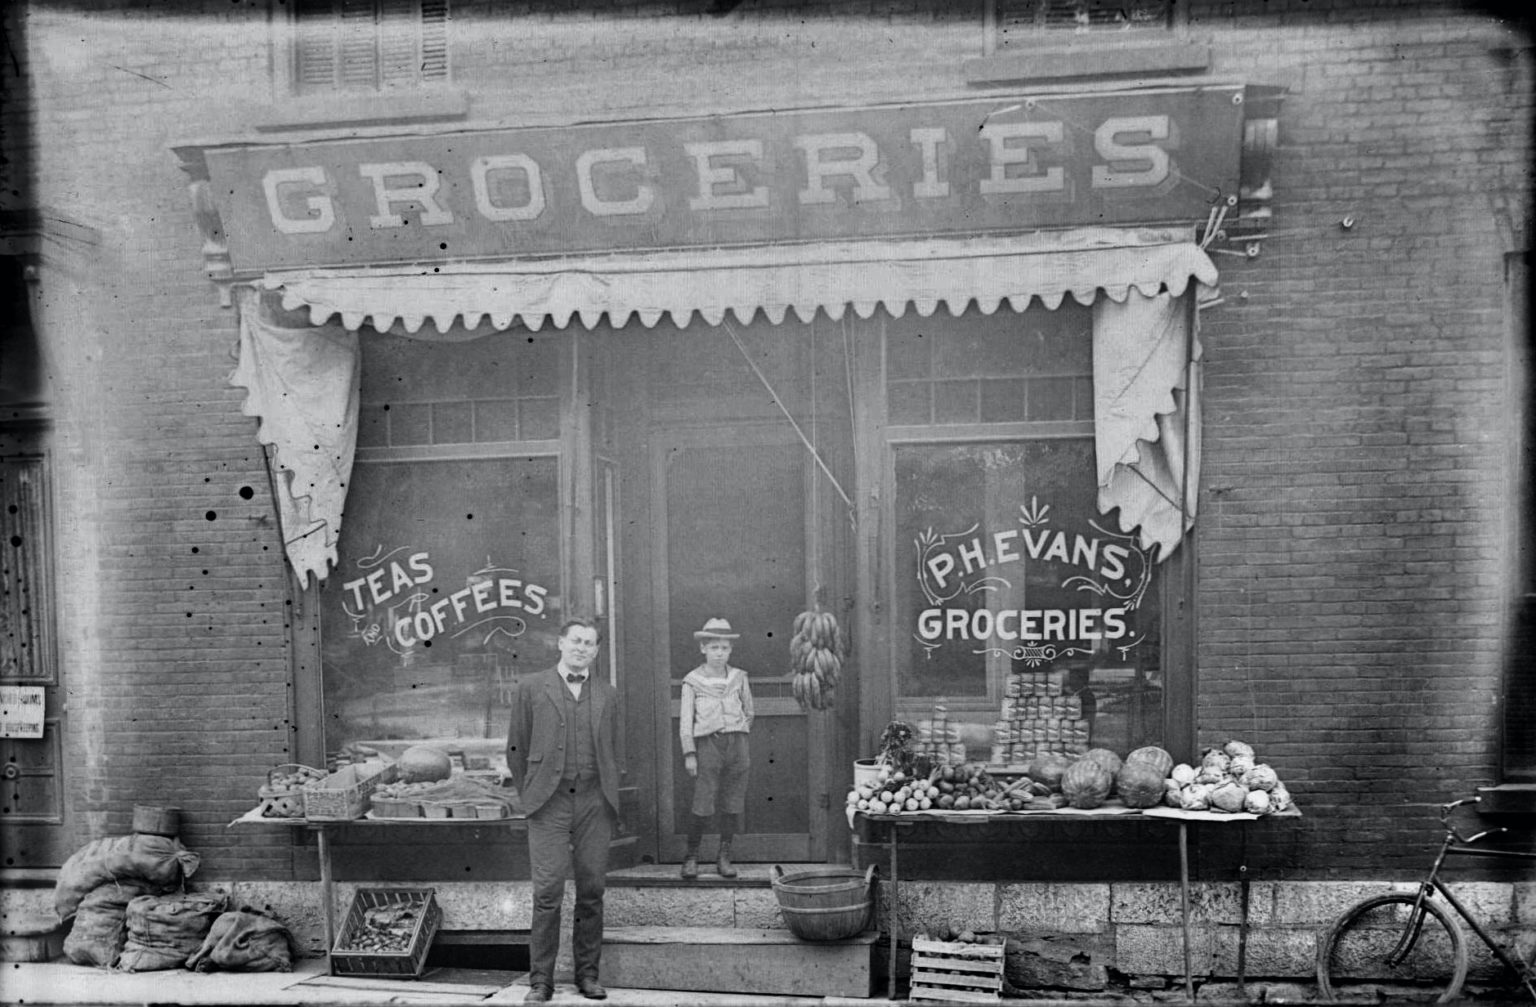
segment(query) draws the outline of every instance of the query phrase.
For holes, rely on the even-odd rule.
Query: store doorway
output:
[[[752,767],[744,820],[733,849],[737,861],[813,861],[825,858],[822,800],[825,744],[823,718],[808,718],[792,697],[787,650],[794,617],[807,600],[807,489],[811,476],[804,448],[779,427],[735,425],[662,433],[652,440],[653,534],[656,610],[655,655],[658,683],[666,682],[667,703],[658,705],[656,765],[659,851],[663,862],[682,860],[693,784],[683,769],[678,724],[682,678],[702,660],[693,634],[711,617],[727,618],[740,634],[730,662],[749,673],[756,713],[751,736]]]

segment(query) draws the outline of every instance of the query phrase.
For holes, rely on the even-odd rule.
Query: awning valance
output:
[[[850,307],[863,318],[881,307],[899,317],[911,307],[926,318],[941,305],[958,317],[973,300],[980,311],[991,315],[1003,301],[1020,311],[1034,298],[1054,309],[1067,296],[1088,305],[1102,294],[1119,304],[1131,293],[1181,295],[1191,279],[1209,287],[1216,283],[1217,270],[1186,229],[1091,229],[1006,236],[902,241],[826,242],[724,249],[612,254],[574,258],[453,263],[359,269],[314,269],[269,273],[258,283],[281,294],[285,310],[307,309],[312,325],[338,321],[352,331],[368,323],[381,332],[397,324],[414,334],[429,322],[442,334],[458,323],[470,330],[487,323],[500,331],[518,322],[532,330],[566,327],[574,316],[590,330],[603,320],[619,328],[635,319],[652,328],[666,315],[681,328],[696,314],[715,326],[729,313],[744,325],[759,310],[776,325],[791,311],[806,323],[821,309],[836,320]]]
[[[1137,529],[1143,546],[1170,556],[1194,522],[1200,461],[1199,342],[1185,292],[1201,297],[1215,288],[1217,270],[1186,229],[1103,229],[984,238],[815,244],[493,263],[443,263],[423,268],[318,269],[267,274],[256,286],[278,292],[285,311],[307,309],[313,329],[290,329],[269,316],[255,290],[242,291],[240,364],[230,382],[249,391],[243,410],[261,419],[260,439],[271,447],[281,489],[280,515],[289,557],[299,578],[324,577],[335,560],[341,513],[355,447],[361,350],[356,330],[368,323],[381,332],[398,325],[419,338],[462,338],[488,321],[494,328],[566,326],[574,316],[590,329],[606,317],[615,328],[637,317],[648,328],[667,315],[681,328],[697,314],[713,326],[730,314],[745,324],[760,310],[777,325],[790,310],[807,323],[820,309],[836,320],[850,307],[863,318],[881,307],[900,317],[910,306],[925,317],[942,305],[957,317],[972,303],[990,315],[1005,301],[1018,312],[1036,299],[1053,310],[1068,296],[1093,308],[1095,430],[1100,512],[1117,511],[1122,532]],[[439,335],[420,331],[429,320]]]

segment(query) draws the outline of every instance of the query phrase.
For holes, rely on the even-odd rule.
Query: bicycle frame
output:
[[[1497,958],[1518,977],[1532,998],[1536,998],[1536,973],[1508,953],[1498,941],[1489,934],[1469,910],[1438,876],[1448,856],[1461,856],[1509,860],[1536,861],[1536,853],[1474,848],[1473,844],[1489,836],[1507,832],[1504,828],[1488,829],[1468,837],[1461,836],[1448,818],[1457,806],[1477,803],[1479,799],[1474,797],[1456,801],[1442,807],[1440,818],[1446,829],[1446,837],[1427,877],[1420,884],[1410,923],[1387,959],[1394,966],[1401,963],[1417,941],[1425,919],[1424,900],[1437,891]]]

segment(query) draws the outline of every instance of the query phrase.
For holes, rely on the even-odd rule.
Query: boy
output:
[[[726,619],[710,618],[695,636],[706,661],[684,677],[681,693],[680,736],[686,773],[695,781],[686,851],[680,875],[686,879],[697,878],[701,838],[712,818],[719,812],[717,870],[722,877],[735,877],[738,873],[730,861],[731,844],[740,825],[750,764],[749,733],[754,715],[753,704],[747,673],[729,665],[733,639],[739,638]]]

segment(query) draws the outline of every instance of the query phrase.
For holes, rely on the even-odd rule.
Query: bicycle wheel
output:
[[[1461,928],[1436,901],[1425,899],[1417,934],[1413,934],[1415,894],[1400,893],[1367,899],[1343,913],[1334,923],[1318,946],[1317,977],[1323,1000],[1333,1002],[1339,987],[1346,980],[1393,986],[1392,995],[1407,995],[1410,987],[1426,1000],[1433,996],[1435,1003],[1449,1003],[1460,993],[1469,965]]]

